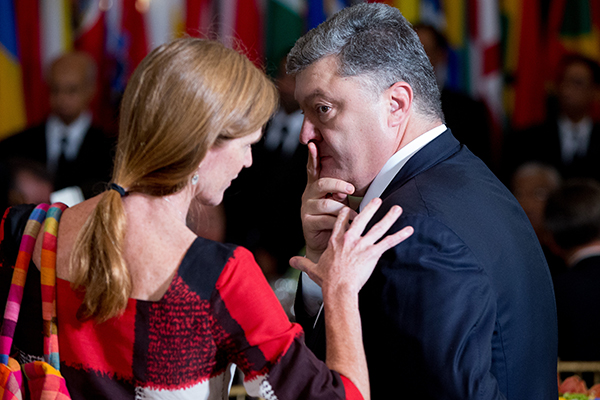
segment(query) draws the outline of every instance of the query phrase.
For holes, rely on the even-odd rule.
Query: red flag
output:
[[[140,2],[133,0],[124,0],[122,7],[122,32],[125,39],[126,54],[128,54],[128,58],[125,73],[128,78],[148,52],[148,41],[146,35],[146,28],[143,12],[148,10],[138,10]]]
[[[515,101],[512,124],[515,129],[520,129],[543,122],[545,115],[546,94],[545,90],[544,71],[546,61],[544,51],[544,44],[541,33],[541,20],[539,0],[529,0],[521,3],[521,14],[520,37],[517,66],[515,80]]]
[[[195,37],[208,37],[210,33],[210,26],[212,22],[212,4],[211,0],[187,0],[186,5],[185,32],[189,35]]]
[[[236,36],[240,41],[242,46],[239,50],[243,51],[257,66],[262,66],[264,57],[263,34],[263,25],[262,17],[257,4],[256,0],[237,0],[235,30]]]
[[[88,9],[82,10],[78,18],[80,23],[75,34],[74,46],[76,50],[85,52],[93,58],[97,67],[96,94],[92,102],[91,107],[96,123],[103,126],[107,122],[111,121],[112,110],[106,108],[110,103],[110,86],[108,82],[107,75],[109,75],[108,66],[106,61],[105,40],[106,32],[104,11],[100,9],[98,2],[88,2]]]
[[[19,41],[19,51],[23,81],[23,90],[26,110],[27,122],[28,125],[41,123],[46,117],[49,111],[48,94],[48,90],[44,80],[41,57],[40,47],[39,4],[38,0],[22,0],[14,2]]]

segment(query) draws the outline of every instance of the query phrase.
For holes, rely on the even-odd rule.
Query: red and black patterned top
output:
[[[71,289],[69,282],[57,279],[58,334],[60,347],[61,370],[73,399],[227,399],[232,363],[244,372],[244,384],[250,395],[271,399],[361,399],[360,393],[348,379],[329,369],[305,347],[300,325],[290,323],[279,303],[250,252],[243,248],[197,238],[187,251],[169,288],[161,300],[155,302],[130,299],[123,315],[100,324],[90,321],[81,322],[75,317],[81,302],[81,294]],[[36,303],[34,292],[39,292],[39,270],[29,267],[21,318],[15,336],[15,344],[23,357],[40,354],[32,343],[41,336],[36,329],[36,319],[39,311],[41,325],[41,301]],[[19,241],[6,236],[19,233],[10,212],[3,223],[2,260],[2,291],[12,245]],[[28,213],[17,210],[14,216],[27,218]]]

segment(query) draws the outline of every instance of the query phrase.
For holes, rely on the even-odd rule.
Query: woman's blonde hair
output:
[[[210,148],[219,145],[222,141],[247,135],[260,129],[268,120],[277,106],[277,92],[271,81],[243,55],[214,41],[192,38],[182,38],[160,46],[151,52],[136,69],[127,85],[121,106],[119,136],[112,181],[126,189],[128,193],[136,192],[154,196],[166,196],[177,192],[186,186]],[[119,315],[125,310],[132,286],[131,279],[123,257],[123,247],[125,232],[125,215],[120,193],[110,189],[103,196],[78,235],[71,257],[71,265],[75,272],[74,287],[85,289],[85,295],[77,316],[81,319],[94,318],[98,323]]]

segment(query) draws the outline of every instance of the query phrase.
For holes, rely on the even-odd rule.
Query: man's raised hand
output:
[[[301,217],[306,245],[306,256],[316,263],[325,250],[338,216],[343,209],[347,210],[350,221],[356,216],[356,212],[347,206],[347,196],[352,194],[355,190],[353,185],[340,179],[320,177],[320,167],[317,147],[313,142],[308,143],[309,154],[307,166],[307,185],[302,197]]]

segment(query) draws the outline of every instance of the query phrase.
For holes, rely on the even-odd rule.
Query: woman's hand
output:
[[[400,243],[411,235],[414,231],[412,227],[408,226],[397,232],[381,239],[403,212],[399,206],[393,206],[384,217],[363,236],[364,229],[382,203],[381,198],[372,200],[361,213],[356,216],[350,225],[349,220],[349,209],[345,208],[340,211],[326,249],[316,264],[307,258],[295,257],[290,260],[291,266],[307,273],[311,279],[321,286],[323,290],[343,290],[352,293],[358,293],[372,273],[379,259],[384,252]]]
[[[347,207],[340,210],[329,239],[327,247],[316,264],[307,258],[295,257],[290,260],[290,265],[307,273],[311,279],[320,285],[323,290],[327,347],[326,362],[329,368],[338,372],[352,381],[365,399],[370,399],[369,375],[363,345],[361,323],[358,301],[358,293],[372,273],[381,255],[407,238],[414,232],[413,228],[408,226],[393,234],[383,237],[403,212],[399,206],[393,206],[384,217],[362,236],[366,226],[382,203],[381,199],[373,199],[350,224],[349,219],[350,209]]]

